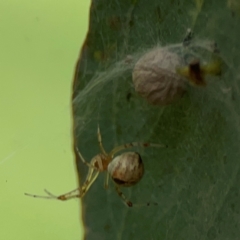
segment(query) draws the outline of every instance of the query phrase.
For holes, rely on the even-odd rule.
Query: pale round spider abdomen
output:
[[[134,185],[141,180],[142,177],[144,173],[144,166],[141,157],[138,153],[134,152],[126,152],[116,157],[109,163],[108,167],[108,171],[113,180],[117,185],[127,187]]]
[[[181,57],[175,53],[169,51],[165,48],[154,48],[149,52],[144,55],[139,59],[134,68],[132,75],[135,91],[144,98],[150,103],[156,105],[166,105],[171,103],[181,97],[185,91],[185,81],[183,77],[176,73],[176,68],[183,66],[183,61]]]

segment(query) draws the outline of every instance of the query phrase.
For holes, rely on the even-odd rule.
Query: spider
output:
[[[43,190],[49,195],[47,196],[42,196],[25,193],[25,195],[37,198],[57,199],[64,201],[74,198],[81,198],[85,195],[97,178],[100,172],[107,172],[104,185],[106,190],[108,188],[109,180],[109,175],[110,175],[115,185],[116,192],[123,201],[127,206],[131,207],[133,206],[132,202],[127,199],[120,189],[122,187],[130,187],[134,185],[140,181],[143,176],[144,172],[144,167],[143,162],[140,155],[136,152],[125,152],[115,157],[114,158],[115,154],[125,149],[139,146],[140,147],[151,147],[166,148],[167,146],[162,144],[146,143],[135,142],[129,143],[115,147],[108,154],[105,150],[102,143],[102,139],[99,126],[97,132],[99,146],[101,152],[92,158],[90,163],[86,161],[78,149],[76,148],[78,154],[81,160],[84,164],[88,166],[89,170],[85,181],[81,187],[66,193],[59,196],[55,196],[47,190]],[[149,204],[147,202],[147,207]]]

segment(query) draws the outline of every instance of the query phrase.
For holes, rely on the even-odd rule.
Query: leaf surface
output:
[[[75,142],[85,159],[89,161],[100,152],[97,140],[97,126],[100,126],[104,147],[108,152],[116,146],[133,141],[168,144],[168,149],[150,148],[139,148],[133,149],[141,154],[145,167],[145,174],[142,180],[134,187],[122,189],[125,194],[137,207],[127,208],[116,193],[112,182],[108,190],[104,189],[104,174],[101,174],[82,200],[84,211],[83,217],[86,230],[86,239],[166,239],[170,240],[183,239],[207,239],[230,240],[239,239],[240,233],[240,203],[239,199],[240,165],[239,157],[240,153],[239,143],[240,133],[240,94],[239,90],[240,50],[239,12],[234,1],[212,0],[194,0],[190,1],[170,0],[159,1],[139,0],[94,0],[91,7],[89,31],[76,70],[73,97],[74,131]],[[174,43],[181,43],[188,28],[192,29],[195,37],[200,41],[208,39],[216,42],[222,59],[225,64],[221,78],[208,77],[206,87],[189,87],[186,95],[176,103],[165,107],[151,106],[134,91],[131,74],[135,61],[150,48],[157,46],[167,46]],[[81,185],[86,177],[87,168],[78,158],[77,165]],[[137,205],[156,201],[159,205],[139,206]]]

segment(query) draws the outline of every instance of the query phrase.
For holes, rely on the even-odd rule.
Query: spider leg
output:
[[[32,194],[27,193],[23,193],[27,196],[28,196],[36,198],[52,199],[57,199],[57,197],[51,194],[51,196],[49,193],[49,196],[44,196]]]
[[[93,159],[90,163],[85,160],[78,148],[76,148],[77,152],[78,152],[79,156],[83,163],[89,167],[88,173],[86,179],[83,184],[80,190],[80,196],[78,197],[83,197],[89,189],[94,182],[98,176],[99,172],[99,170],[98,168],[94,166],[95,160]],[[101,137],[99,141],[101,142]],[[98,163],[99,164],[103,162]]]
[[[116,153],[120,151],[128,148],[137,147],[154,147],[163,148],[167,148],[167,145],[161,144],[149,143],[135,142],[131,142],[133,143],[129,143],[115,147],[109,154],[109,156],[113,157]]]
[[[104,188],[107,189],[108,189],[109,179],[109,173],[107,172],[105,177]]]
[[[133,206],[132,202],[128,200],[120,189],[121,188],[117,185],[115,185],[115,188],[117,192],[120,197],[128,207],[132,207]]]
[[[141,207],[153,205],[156,206],[159,204],[155,202],[140,203],[139,205],[139,203],[135,204],[134,202],[134,204],[126,198],[126,197],[120,189],[121,188],[117,185],[115,185],[115,188],[118,194],[124,202],[128,207]]]
[[[80,195],[81,199],[86,193],[94,182],[98,176],[99,175],[99,171],[96,171],[93,175],[94,170],[91,174],[91,175],[88,180],[87,178],[81,189]]]
[[[87,178],[84,183],[81,189],[78,188],[71,191],[67,193],[57,196],[54,195],[46,189],[44,191],[50,196],[44,196],[36,195],[25,193],[25,195],[37,198],[53,199],[57,199],[63,201],[69,200],[73,198],[82,198],[86,193],[89,189],[96,179],[99,173],[99,171],[97,171],[93,168],[90,168]],[[80,193],[74,194],[78,191],[80,191]],[[94,172],[95,170],[95,174]]]
[[[44,189],[44,193],[45,192],[50,196],[53,198],[57,198],[57,196],[53,194],[46,189]]]
[[[56,198],[59,200],[64,201],[69,200],[73,198],[81,198],[81,194],[78,193],[78,194],[71,195],[75,192],[77,192],[75,191],[80,189],[76,189],[66,194],[61,195]]]
[[[101,152],[106,156],[107,156],[107,154],[103,146],[102,141],[100,130],[99,124],[98,126],[97,134],[98,138],[98,142],[100,147]]]
[[[47,190],[46,189],[44,190],[49,196],[34,195],[34,194],[25,193],[26,196],[30,196],[36,198],[53,199],[57,199],[63,201],[65,201],[74,198],[80,198],[84,196],[96,179],[99,173],[99,171],[94,168],[90,163],[89,169],[87,177],[82,187],[83,188],[78,188],[66,193],[59,196],[57,196],[53,194]],[[79,191],[79,193],[75,193],[78,191]]]
[[[67,200],[71,198],[72,198],[72,194],[79,190],[79,188],[78,188],[76,189],[75,189],[71,191],[66,193],[59,196],[57,196],[48,191],[49,190],[44,189],[44,190],[48,195],[49,196],[44,196],[31,194],[25,193],[26,196],[29,196],[37,198],[53,199],[63,200],[61,201]]]
[[[80,196],[79,193],[74,195],[73,194],[77,192],[78,190],[79,192],[79,188],[78,188],[76,189],[75,189],[71,191],[66,193],[59,196],[55,196],[51,193],[45,189],[45,191],[48,195],[53,196],[59,200],[66,201],[64,200],[68,200],[72,198],[72,196],[76,196],[76,195]]]
[[[90,163],[86,161],[77,147],[76,148],[77,152],[82,162],[90,168],[95,168],[96,170],[96,167],[95,166],[91,164],[91,161]]]

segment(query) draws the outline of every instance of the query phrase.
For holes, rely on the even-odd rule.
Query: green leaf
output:
[[[240,149],[239,145],[240,135],[240,77],[239,73],[240,67],[240,20],[238,12],[229,6],[236,1],[210,0],[206,1],[202,0],[166,0],[160,1],[138,0],[94,0],[91,5],[89,30],[76,71],[76,79],[74,83],[73,104],[75,143],[88,163],[100,151],[97,139],[97,126],[100,126],[104,148],[109,152],[116,146],[131,142],[149,142],[167,144],[169,148],[134,148],[141,154],[145,167],[145,175],[139,183],[132,187],[122,189],[125,195],[136,205],[131,208],[125,206],[116,192],[112,180],[108,190],[104,190],[104,176],[102,172],[82,200],[84,212],[83,218],[86,229],[86,239],[166,239],[170,240],[183,239],[223,239],[239,239],[240,234],[239,221],[240,203],[239,199],[240,165]],[[215,41],[219,50],[219,55],[225,64],[221,77],[207,77],[207,87],[196,87],[189,85],[187,92],[177,103],[163,107],[150,105],[135,92],[131,75],[135,62],[150,49],[157,46],[168,46],[174,43],[179,44],[179,51],[188,27],[194,32],[194,38],[199,42],[206,40]],[[85,179],[88,168],[78,158],[77,165],[81,186]],[[209,57],[199,51],[199,56],[201,61],[208,61]],[[148,202],[157,202],[159,205],[138,206]]]

